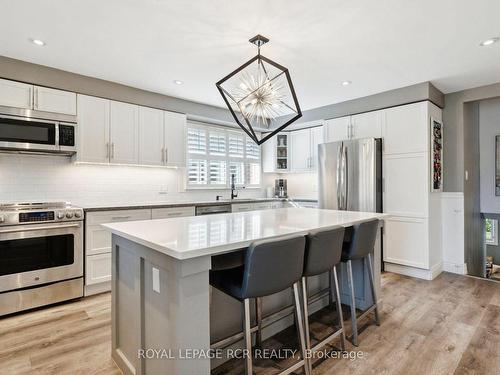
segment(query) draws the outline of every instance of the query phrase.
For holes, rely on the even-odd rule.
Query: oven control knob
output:
[[[74,215],[76,219],[77,218],[81,218],[81,216],[82,216],[80,211],[75,211]]]
[[[65,216],[64,212],[60,211],[57,213],[57,219],[63,219]]]
[[[69,219],[73,217],[73,213],[69,211],[66,213],[66,218],[68,218]]]

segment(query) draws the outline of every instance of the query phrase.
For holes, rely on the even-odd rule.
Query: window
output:
[[[199,189],[214,188],[229,188],[231,181],[231,175],[235,174],[235,182],[236,186],[255,187],[260,187],[261,179],[260,146],[254,143],[244,132],[225,128],[192,123],[188,123],[187,138],[187,188]]]
[[[498,246],[498,224],[497,220],[491,219],[485,219],[485,240],[486,244]]]

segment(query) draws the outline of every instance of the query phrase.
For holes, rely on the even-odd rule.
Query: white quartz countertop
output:
[[[387,214],[360,212],[327,210],[307,208],[284,208],[278,209],[200,216],[126,222],[103,224],[102,226],[115,234],[177,259],[181,260],[210,255],[210,256],[229,252],[246,247],[255,240],[290,234],[305,234],[310,230],[337,225],[348,226],[375,218],[385,218]]]

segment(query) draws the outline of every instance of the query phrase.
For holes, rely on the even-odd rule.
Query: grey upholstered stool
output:
[[[295,309],[297,317],[299,338],[302,360],[282,372],[288,374],[303,366],[307,375],[309,373],[305,357],[305,342],[302,313],[300,305],[299,286],[303,271],[305,243],[305,236],[285,236],[273,239],[256,241],[249,246],[246,253],[244,265],[240,267],[210,272],[210,285],[243,302],[243,326],[245,345],[249,354],[246,359],[246,375],[252,375],[252,342],[250,320],[250,299],[267,296],[289,288],[293,287]]]
[[[305,327],[306,346],[308,351],[315,352],[339,335],[341,339],[341,349],[345,351],[345,337],[343,319],[338,282],[336,267],[340,262],[341,258],[344,235],[344,228],[339,226],[325,229],[316,230],[309,233],[306,237],[306,244],[303,277],[302,278],[304,319]],[[311,348],[309,325],[307,277],[319,275],[328,272],[330,277],[330,292],[331,300],[335,299],[337,308],[339,324],[340,328]],[[307,362],[310,372],[312,372],[312,365],[309,358]]]
[[[374,304],[364,311],[362,317],[374,309],[376,325],[380,325],[378,310],[377,298],[374,283],[373,264],[372,255],[379,226],[379,220],[375,219],[359,224],[353,226],[350,241],[344,242],[341,260],[347,264],[347,277],[351,295],[350,304],[352,327],[352,337],[351,341],[353,345],[358,346],[358,334],[354,282],[352,267],[352,261],[362,259],[364,263],[365,268],[368,268],[369,280]]]

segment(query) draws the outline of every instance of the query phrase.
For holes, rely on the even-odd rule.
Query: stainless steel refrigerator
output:
[[[318,148],[318,183],[319,195],[318,200],[319,208],[339,210],[374,212],[382,212],[382,140],[377,138],[367,138],[365,139],[343,141],[320,144]]]

